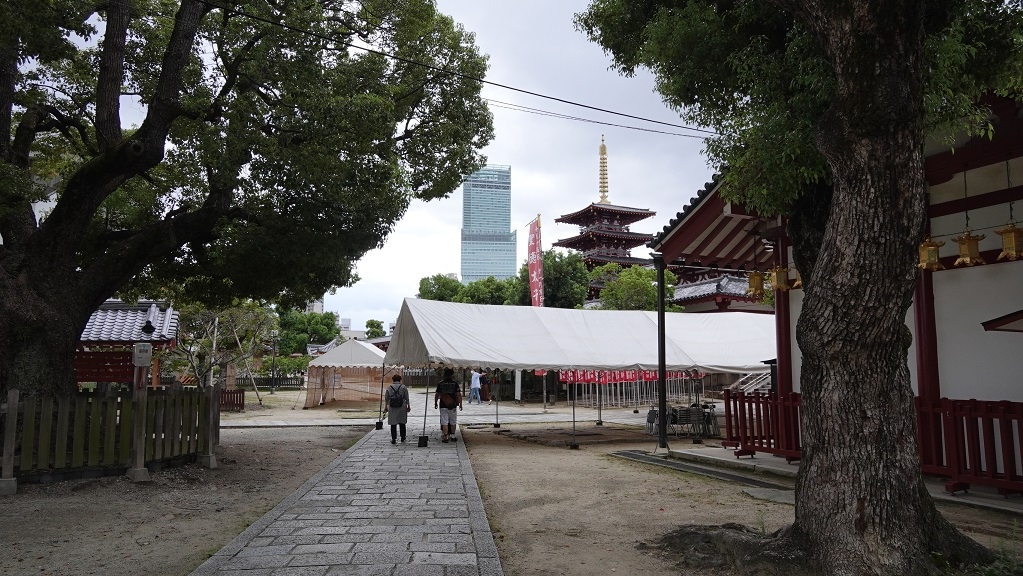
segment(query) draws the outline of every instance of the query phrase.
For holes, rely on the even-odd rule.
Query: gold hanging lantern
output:
[[[1006,259],[1014,262],[1018,258],[1023,258],[1023,229],[1018,228],[1014,221],[1010,220],[1006,228],[994,231],[1001,236],[1003,248],[997,259],[999,261]]]
[[[773,290],[784,291],[789,290],[788,277],[788,268],[780,266],[776,266],[771,271],[771,282]]]
[[[972,234],[972,230],[967,226],[961,236],[954,237],[952,240],[956,242],[959,246],[959,258],[955,261],[954,266],[966,265],[964,266],[982,265],[986,263],[979,253],[979,241],[984,239],[986,235],[977,236]]]
[[[1018,258],[1023,258],[1023,229],[1017,228],[1013,213],[1014,201],[1010,201],[1008,206],[1009,210],[1009,218],[1006,228],[994,231],[1002,237],[1002,251],[997,258],[998,262],[1004,259],[1014,261]],[[1006,160],[1007,190],[1013,187],[1011,176],[1011,171],[1009,160]]]
[[[758,300],[762,299],[764,296],[765,285],[764,284],[764,273],[757,270],[749,272],[748,279],[748,287],[747,294],[752,297]]]
[[[944,267],[940,262],[940,258],[939,249],[946,243],[932,240],[929,234],[919,246],[919,255],[918,268],[925,270],[934,271],[944,269]]]

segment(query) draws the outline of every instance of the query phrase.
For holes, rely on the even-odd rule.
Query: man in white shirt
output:
[[[469,399],[468,403],[471,405],[474,397],[478,404],[482,404],[480,392],[481,388],[481,379],[480,381],[481,372],[481,368],[473,368],[471,372],[471,378]]]

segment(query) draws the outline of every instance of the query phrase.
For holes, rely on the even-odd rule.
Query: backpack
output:
[[[405,404],[404,400],[403,395],[400,394],[400,389],[393,390],[389,400],[389,406],[395,408],[401,407]]]

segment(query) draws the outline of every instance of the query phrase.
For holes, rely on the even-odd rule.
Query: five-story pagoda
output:
[[[653,235],[629,231],[629,225],[655,215],[654,211],[611,204],[608,198],[607,149],[602,136],[600,148],[599,202],[594,203],[576,212],[560,216],[554,222],[578,225],[581,231],[578,235],[557,241],[552,245],[580,251],[589,270],[613,262],[623,267],[652,265],[652,259],[631,257],[631,249],[652,241]],[[598,299],[602,285],[590,282],[588,300]]]

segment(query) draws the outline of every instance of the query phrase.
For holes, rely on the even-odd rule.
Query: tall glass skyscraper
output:
[[[469,176],[463,184],[463,220],[461,232],[461,280],[464,284],[492,276],[498,279],[508,278],[517,274],[516,243],[516,231],[511,230],[511,166],[489,165]]]

